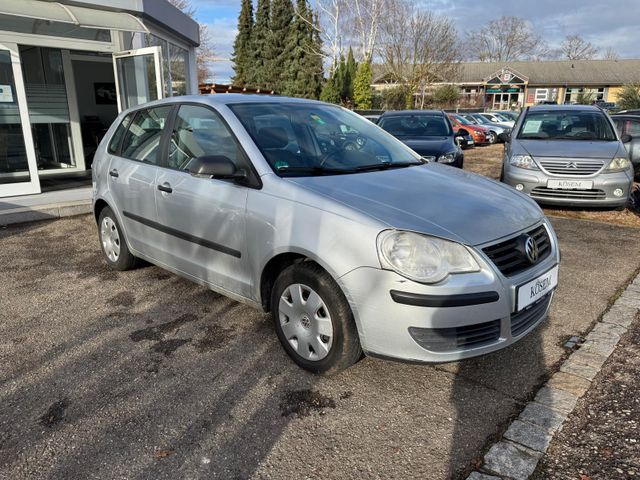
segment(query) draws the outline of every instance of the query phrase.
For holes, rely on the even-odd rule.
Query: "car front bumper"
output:
[[[451,362],[482,355],[507,347],[524,337],[546,318],[553,295],[553,290],[533,304],[520,312],[516,312],[516,299],[518,287],[554,268],[559,262],[557,242],[552,229],[548,226],[552,247],[551,253],[539,263],[519,274],[509,277],[503,276],[481,250],[482,246],[474,248],[474,252],[485,264],[480,272],[450,276],[444,285],[426,285],[411,281],[391,271],[368,267],[358,268],[340,278],[340,284],[350,303],[358,327],[362,348],[369,355],[409,362],[430,363]]]
[[[517,184],[523,186],[521,192],[526,194],[541,204],[572,206],[599,207],[617,207],[626,205],[632,186],[632,179],[627,172],[601,173],[594,177],[571,177],[551,176],[539,170],[528,170],[511,166],[505,169],[503,182],[515,188]],[[589,190],[572,190],[550,189],[546,188],[548,180],[579,180],[592,181],[594,186]],[[615,196],[613,190],[622,189],[622,196]]]

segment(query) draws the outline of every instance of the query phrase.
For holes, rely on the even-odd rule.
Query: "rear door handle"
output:
[[[109,175],[116,178],[119,177],[119,173],[118,173],[117,169],[114,169],[109,172]]]
[[[167,183],[164,183],[157,186],[157,189],[163,192],[170,193],[173,191],[171,186]]]

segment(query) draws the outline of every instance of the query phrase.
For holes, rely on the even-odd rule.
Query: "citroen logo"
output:
[[[577,169],[578,167],[577,163],[573,162],[569,162],[566,164],[566,168],[568,168]]]
[[[531,264],[533,264],[537,261],[538,257],[538,247],[533,237],[527,236],[524,247],[525,253],[527,257]]]

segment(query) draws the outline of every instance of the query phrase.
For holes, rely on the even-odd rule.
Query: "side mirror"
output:
[[[237,169],[234,163],[227,157],[219,155],[205,155],[191,160],[188,165],[188,170],[192,175],[210,177],[220,179],[240,179],[246,177],[246,172]]]
[[[621,141],[624,143],[628,143],[632,141],[633,139],[634,138],[630,135],[628,134],[624,134],[620,136]]]
[[[505,143],[509,143],[511,139],[511,135],[509,133],[503,132],[498,135],[498,138]]]

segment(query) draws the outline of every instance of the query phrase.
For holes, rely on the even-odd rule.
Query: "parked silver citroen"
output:
[[[503,136],[506,146],[503,164],[502,181],[529,195],[540,203],[581,206],[624,207],[630,194],[634,175],[633,167],[624,146],[607,114],[596,106],[565,105],[559,106],[541,105],[527,108],[521,115],[510,136]]]
[[[93,164],[94,208],[101,244],[108,265],[124,271],[143,259],[230,297],[272,313],[278,338],[289,356],[302,367],[315,372],[337,371],[353,364],[363,353],[396,359],[423,362],[454,361],[495,351],[518,341],[545,318],[558,280],[559,255],[555,233],[537,204],[509,187],[469,173],[422,160],[418,154],[367,120],[338,106],[300,99],[228,94],[169,98],[122,112],[100,145]]]

